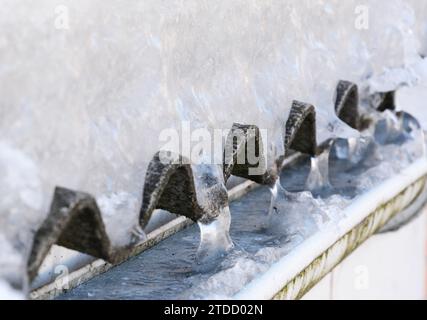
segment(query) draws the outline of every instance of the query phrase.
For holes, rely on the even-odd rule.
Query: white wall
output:
[[[426,266],[427,254],[426,246],[427,224],[426,217],[427,207],[422,215],[399,231],[391,233],[376,235],[372,237],[340,264],[315,287],[303,299],[426,299]]]

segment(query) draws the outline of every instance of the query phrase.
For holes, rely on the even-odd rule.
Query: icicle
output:
[[[271,197],[271,201],[266,221],[263,227],[269,233],[281,238],[282,237],[290,237],[300,233],[301,225],[310,226],[316,229],[315,216],[317,214],[316,203],[310,192],[306,192],[292,193],[283,188],[279,179],[278,179],[274,185],[270,187]],[[300,210],[302,202],[307,210]]]
[[[384,145],[392,142],[396,142],[401,137],[402,129],[402,125],[398,118],[396,114],[389,110],[387,110],[380,114],[380,119],[375,123],[374,133],[375,141],[381,145]]]
[[[311,166],[309,175],[306,181],[306,189],[310,191],[318,191],[327,189],[331,188],[329,180],[329,162],[330,148],[326,148],[321,154],[311,158]]]
[[[360,138],[338,139],[333,143],[334,155],[340,160],[348,161],[348,163],[352,165],[356,165],[362,161],[366,156],[370,146],[372,142],[372,138],[368,136],[361,136]]]
[[[387,110],[376,116],[379,118],[376,123],[373,134],[376,142],[381,145],[392,144],[401,144],[409,140],[415,141],[421,145],[421,155],[425,155],[424,133],[418,121],[413,116],[406,112],[402,111],[395,113],[389,110]]]
[[[335,141],[333,148],[336,157],[341,160],[347,160],[352,164],[358,164],[365,156],[368,148],[372,140],[362,135],[360,131],[363,127],[362,120],[359,114],[359,96],[357,84],[347,81],[340,81],[337,86],[335,101],[335,109],[336,115],[329,125]]]
[[[200,242],[196,256],[196,260],[198,264],[206,264],[224,256],[226,253],[234,247],[233,243],[229,234],[229,232],[231,221],[231,215],[228,207],[223,207],[218,217],[207,223],[201,221],[197,222],[200,229]]]
[[[197,264],[207,264],[225,255],[229,250],[233,248],[233,243],[229,234],[231,219],[231,215],[229,210],[228,203],[220,203],[227,200],[227,192],[225,188],[224,176],[221,167],[216,165],[200,164],[193,167],[195,188],[200,206],[206,211],[206,217],[202,218],[197,221],[200,229],[200,241],[196,257]],[[225,199],[220,198],[225,195]]]
[[[196,258],[198,264],[204,264],[224,254],[234,246],[229,235],[231,217],[228,205],[228,198],[222,166],[209,163],[210,159],[201,157],[197,163],[188,164],[188,160],[181,157],[173,157],[181,161],[168,163],[160,160],[162,154],[158,153],[153,158],[148,168],[144,186],[142,207],[140,217],[141,228],[146,228],[154,209],[163,209],[173,213],[187,217],[198,223],[200,228],[201,238]]]
[[[280,183],[280,178],[278,178],[273,186],[270,186],[269,190],[270,190],[271,195],[270,204],[268,212],[268,219],[275,213],[277,209],[275,206],[277,199],[279,190],[283,189]]]
[[[347,139],[338,139],[334,141],[333,149],[334,147],[335,155],[336,157],[341,160],[348,159],[349,157],[349,143]]]
[[[263,226],[268,227],[271,225],[271,221],[273,217],[281,213],[280,205],[284,203],[289,203],[294,201],[297,199],[293,193],[287,191],[281,184],[280,179],[277,179],[274,185],[270,186],[269,188],[271,195],[270,204],[267,216],[267,223]]]

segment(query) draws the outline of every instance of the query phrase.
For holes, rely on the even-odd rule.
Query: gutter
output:
[[[305,241],[292,252],[271,266],[267,272],[261,275],[244,287],[233,297],[240,300],[269,299],[299,299],[313,287],[338,264],[349,255],[371,236],[385,226],[390,219],[397,216],[405,209],[410,207],[418,198],[424,189],[427,178],[427,159],[420,159],[397,175],[381,183],[369,192],[358,197],[345,210],[345,218],[341,220],[338,226],[331,225],[317,233],[312,237]],[[425,204],[426,198],[425,192],[421,201]]]
[[[148,232],[146,241],[145,241],[133,248],[133,250],[119,262],[113,264],[101,259],[96,259],[80,252],[68,251],[68,256],[63,258],[63,265],[71,271],[67,275],[67,285],[63,286],[63,279],[54,272],[55,266],[52,265],[48,268],[44,268],[33,281],[32,288],[29,298],[34,300],[53,299],[58,296],[67,291],[77,287],[100,274],[104,273],[133,257],[138,255],[178,232],[186,228],[194,223],[191,219],[181,216],[170,221],[149,233]],[[228,191],[229,202],[236,201],[244,195],[260,186],[260,185],[252,181],[248,180],[235,186]],[[286,167],[291,165],[300,158],[301,153],[294,153],[285,160],[284,165]],[[47,256],[46,260],[53,259],[51,251]]]
[[[288,254],[270,266],[267,270],[245,285],[234,295],[232,299],[298,299],[302,297],[337,265],[361,245],[365,241],[391,221],[408,212],[413,212],[427,201],[427,195],[425,191],[427,178],[427,159],[419,159],[400,173],[379,184],[368,192],[357,197],[345,208],[343,218],[336,224],[329,224],[298,245]],[[51,299],[114,267],[105,261],[99,259],[71,273],[68,277],[68,287],[61,287],[61,279],[34,290],[30,297],[34,299]],[[190,225],[190,221],[183,216],[168,223],[149,235],[149,240],[134,251],[134,255],[138,254],[160,242],[160,241]],[[250,183],[229,190],[231,197],[235,200],[242,195],[253,190],[258,185]]]
[[[399,220],[403,223],[416,213],[417,208],[424,204],[426,192],[424,192],[427,172],[427,159],[422,158],[405,169],[399,174],[381,183],[367,193],[361,195],[352,200],[351,204],[344,209],[344,216],[337,225],[330,224],[303,242],[288,254],[275,263],[265,272],[239,290],[233,298],[242,299],[300,298],[340,262],[373,234],[379,231],[393,218],[403,211],[406,217]],[[107,263],[106,259],[90,259],[87,254],[73,253],[64,263],[65,267],[72,272],[67,274],[66,286],[62,285],[63,280],[61,276],[56,279],[52,279],[52,270],[41,271],[33,283],[33,289],[30,295],[30,299],[46,299],[53,298],[80,285],[98,275],[153,247],[161,241],[191,225],[195,219],[182,215],[148,234],[146,240],[130,248]],[[229,202],[237,199],[258,186],[254,181],[247,181],[227,191]],[[346,84],[345,88],[341,90],[341,99],[337,99],[337,105],[346,107],[336,109],[343,111],[353,106],[352,101],[348,96],[357,89],[350,83]],[[283,168],[292,164],[301,157],[298,152],[284,159]],[[297,135],[288,131],[286,137]]]

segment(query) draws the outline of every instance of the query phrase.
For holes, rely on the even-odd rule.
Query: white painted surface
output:
[[[374,236],[368,240],[348,257],[304,297],[304,299],[334,299],[338,300],[351,299],[425,299],[426,287],[426,264],[427,206],[423,215],[398,231]]]
[[[425,260],[426,216],[425,212],[422,216],[400,230],[389,234],[377,235],[368,240],[337,267],[333,272],[332,299],[425,299],[425,273],[426,267]]]
[[[332,285],[332,274],[329,274],[323,278],[320,282],[305,295],[301,300],[330,300],[332,291],[331,288],[332,288],[331,283]]]

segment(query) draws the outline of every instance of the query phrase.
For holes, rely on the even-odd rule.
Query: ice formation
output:
[[[225,255],[234,246],[229,234],[229,232],[231,221],[231,215],[228,207],[222,209],[219,216],[209,223],[203,222],[198,222],[200,229],[200,238],[201,238],[197,254],[197,263],[200,265],[204,265],[212,263],[219,258]]]
[[[197,264],[204,265],[211,263],[225,254],[233,247],[233,243],[230,237],[229,232],[231,221],[231,215],[228,205],[220,208],[214,217],[210,217],[207,219],[201,219],[197,222],[200,228],[200,242],[197,253]],[[195,180],[195,188],[199,193],[198,197],[203,205],[204,203],[207,209],[210,201],[220,202],[217,199],[211,199],[208,193],[199,194],[204,192],[206,186],[210,187],[211,183],[215,189],[221,183],[225,187],[222,168],[216,165],[202,165],[200,166],[194,167],[195,176],[198,177]],[[214,182],[207,179],[218,179]]]
[[[336,118],[331,95],[339,79],[351,80],[368,93],[392,90],[407,85],[425,88],[426,62],[419,57],[427,54],[427,3],[415,0],[369,0],[362,7],[358,1],[297,0],[282,2],[258,0],[249,4],[245,1],[171,1],[166,5],[154,0],[136,3],[127,1],[75,0],[56,1],[44,0],[34,3],[12,0],[4,0],[0,9],[0,189],[0,235],[4,238],[0,245],[19,253],[12,258],[0,254],[0,266],[7,265],[24,270],[33,234],[48,212],[55,186],[88,192],[95,197],[103,212],[107,231],[116,245],[127,243],[137,222],[146,170],[152,157],[163,145],[159,138],[164,129],[182,130],[182,121],[190,121],[195,128],[228,129],[236,122],[255,125],[268,130],[270,147],[267,158],[270,165],[283,151],[282,130],[294,98],[316,105],[318,117],[318,142],[330,137],[359,138],[360,134]],[[0,279],[8,276],[7,268],[0,268]],[[420,102],[410,101],[408,109]],[[409,88],[400,96],[409,95]]]
[[[310,170],[306,183],[306,189],[310,191],[316,191],[321,190],[326,188],[330,188],[329,175],[329,166],[330,148],[324,150],[321,154],[315,157],[311,157]]]
[[[340,170],[339,177],[330,183],[340,190],[334,195],[323,197],[315,197],[308,191],[287,192],[278,185],[276,201],[277,210],[272,218],[273,222],[267,231],[262,225],[264,218],[261,213],[266,212],[271,195],[267,188],[260,188],[248,194],[242,199],[231,204],[233,223],[231,234],[235,242],[235,248],[212,270],[194,270],[191,265],[191,258],[195,250],[194,245],[198,235],[196,228],[190,228],[185,230],[132,260],[66,294],[62,298],[69,299],[118,298],[141,299],[227,299],[231,298],[245,286],[265,272],[276,262],[284,256],[293,256],[297,261],[298,247],[323,230],[331,226],[336,230],[340,229],[339,223],[344,217],[346,207],[359,195],[413,162],[414,156],[419,158],[419,145],[413,141],[407,141],[402,149],[393,144],[379,146],[379,155],[388,155],[383,159],[379,159],[369,170],[353,171],[349,172]],[[299,174],[293,170],[284,180],[296,183]],[[349,196],[344,187],[348,180],[355,188]]]

